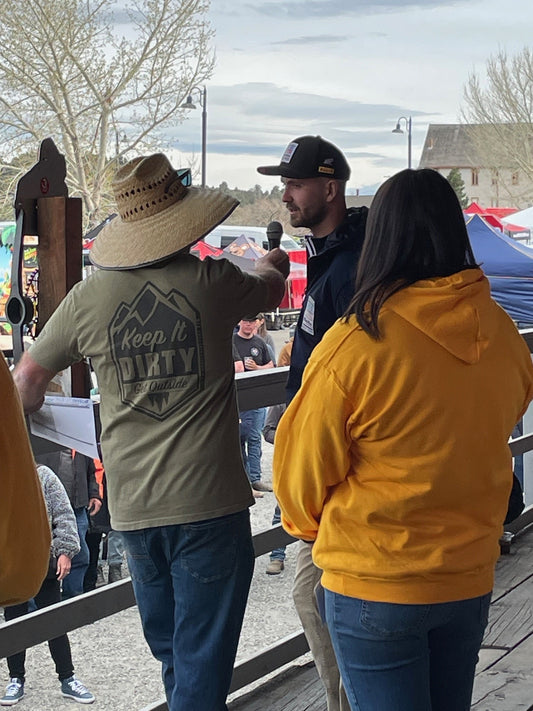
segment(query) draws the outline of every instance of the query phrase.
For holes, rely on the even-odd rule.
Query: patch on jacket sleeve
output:
[[[306,300],[305,308],[302,320],[301,326],[301,330],[302,330],[311,335],[315,334],[314,326],[315,308],[315,304],[314,300],[310,295]]]

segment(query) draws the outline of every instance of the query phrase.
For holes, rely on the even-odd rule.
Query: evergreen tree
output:
[[[465,188],[465,184],[460,171],[458,168],[453,168],[448,175],[447,178],[448,181],[454,190],[457,196],[461,206],[464,210],[467,206],[468,208],[469,201],[466,194]]]

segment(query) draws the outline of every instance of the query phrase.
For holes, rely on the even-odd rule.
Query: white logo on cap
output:
[[[281,163],[289,163],[293,156],[299,144],[295,142],[291,142],[287,147],[281,159]]]

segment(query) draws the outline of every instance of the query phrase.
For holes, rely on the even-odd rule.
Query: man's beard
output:
[[[295,212],[290,212],[289,215],[290,222],[292,227],[302,227],[310,229],[322,222],[325,216],[326,212],[325,208],[322,208],[311,211],[308,209],[305,215],[300,209]]]

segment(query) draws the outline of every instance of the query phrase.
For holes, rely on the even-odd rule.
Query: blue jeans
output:
[[[468,711],[470,707],[476,663],[488,617],[491,594],[467,600],[437,604],[413,605],[371,602],[344,596],[325,589],[325,610],[327,623],[347,695],[352,711]]]
[[[79,507],[74,509],[80,542],[80,552],[72,559],[70,572],[62,582],[62,600],[74,597],[83,593],[84,578],[89,564],[89,549],[86,540],[86,534],[89,526],[88,513],[86,507]]]
[[[254,565],[254,555],[250,527],[249,510],[200,522],[122,532],[130,572],[146,639],[155,658],[162,662],[162,673],[169,711],[190,711],[195,708],[204,711],[226,711],[226,699],[230,685],[240,632]]]
[[[284,546],[275,549],[271,551],[270,556],[270,560],[279,560],[284,561],[286,557],[286,547]],[[281,521],[281,513],[278,503],[276,505],[272,520],[272,526],[278,525]]]
[[[111,529],[107,535],[107,560],[109,565],[121,566],[123,561],[124,546],[120,532],[112,530]]]
[[[253,483],[261,480],[262,432],[266,415],[266,407],[252,410],[240,412],[240,436],[242,456],[246,471],[250,482]]]

